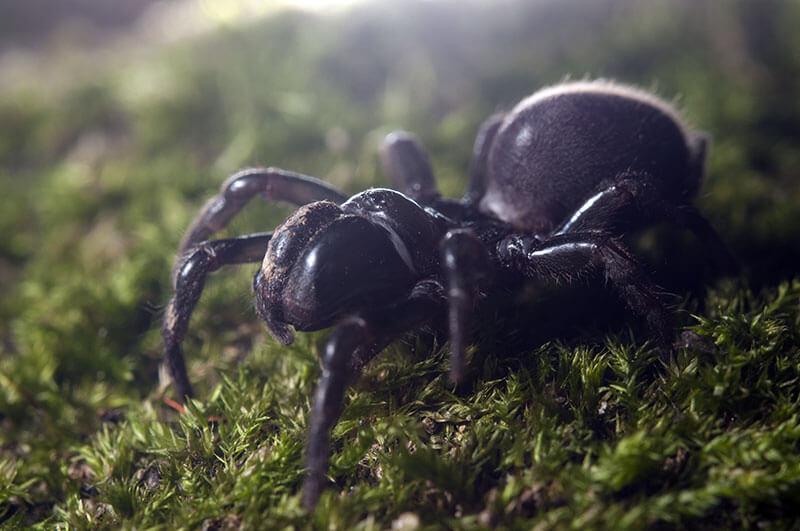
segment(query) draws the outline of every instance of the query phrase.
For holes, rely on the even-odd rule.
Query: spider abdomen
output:
[[[647,93],[607,82],[585,82],[561,85],[540,91],[519,103],[504,119],[492,143],[488,161],[486,193],[480,204],[480,208],[521,229],[543,234],[552,230],[603,186],[607,186],[620,177],[635,178],[646,175],[657,186],[660,197],[681,197],[694,188],[695,172],[692,167],[692,157],[689,136],[675,110],[668,104]]]

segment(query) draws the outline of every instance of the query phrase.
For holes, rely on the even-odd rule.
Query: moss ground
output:
[[[292,12],[180,43],[133,65],[114,65],[58,91],[42,87],[0,96],[0,526],[8,528],[308,528],[502,528],[793,527],[800,507],[800,129],[800,8],[796,2],[733,2],[570,2],[509,4],[507,9],[469,3],[378,5],[329,19]],[[158,324],[169,290],[171,256],[191,216],[228,173],[250,164],[275,165],[323,177],[351,192],[383,182],[374,158],[378,139],[394,127],[414,130],[428,147],[444,191],[456,197],[464,187],[472,137],[481,119],[545,84],[585,74],[621,79],[677,96],[691,122],[713,136],[708,178],[698,202],[744,264],[740,279],[719,280],[704,266],[703,251],[692,239],[670,230],[648,231],[635,244],[674,299],[683,325],[705,339],[666,360],[621,322],[607,332],[555,337],[521,352],[504,351],[502,342],[483,341],[474,352],[470,386],[456,390],[446,380],[447,350],[422,334],[393,346],[373,363],[349,396],[343,419],[335,428],[331,476],[336,485],[309,516],[299,506],[303,441],[323,333],[302,336],[288,349],[268,340],[251,307],[249,268],[214,277],[197,309],[185,347],[200,397],[180,416],[162,402]],[[273,227],[289,211],[253,204],[228,232],[233,234]]]

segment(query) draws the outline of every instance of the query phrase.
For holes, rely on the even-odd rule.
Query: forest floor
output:
[[[97,528],[486,528],[788,527],[797,521],[800,504],[800,119],[800,6],[776,1],[768,11],[743,1],[651,2],[512,2],[500,10],[480,2],[376,4],[328,17],[291,11],[168,44],[154,52],[59,83],[4,90],[0,105],[0,527]],[[326,333],[300,334],[292,347],[280,347],[266,335],[251,306],[252,267],[215,274],[196,310],[184,348],[198,398],[180,416],[164,399],[173,393],[160,375],[160,318],[170,294],[170,270],[175,250],[189,220],[229,173],[252,164],[274,165],[321,177],[351,193],[384,183],[375,154],[382,135],[399,127],[417,132],[429,151],[443,192],[455,198],[463,193],[473,137],[482,119],[542,86],[588,74],[639,84],[677,102],[692,124],[713,136],[707,175],[698,203],[743,265],[737,278],[719,279],[707,265],[704,249],[688,235],[667,227],[654,228],[630,240],[674,306],[680,326],[702,338],[666,357],[611,300],[594,312],[622,316],[600,326],[589,319],[579,334],[558,332],[524,349],[511,349],[498,337],[499,323],[483,327],[471,355],[469,383],[458,390],[447,381],[447,347],[423,333],[392,346],[374,361],[347,396],[347,407],[334,432],[330,487],[313,515],[301,509],[302,455],[310,400],[319,371],[317,355]],[[252,204],[225,234],[240,234],[274,228],[291,210]],[[549,304],[558,294],[549,293],[531,307],[531,315],[568,322],[576,316]]]

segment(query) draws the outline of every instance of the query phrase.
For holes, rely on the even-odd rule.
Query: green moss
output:
[[[751,2],[725,0],[725,17],[704,4],[622,2],[613,13],[565,1],[557,8],[521,5],[508,13],[477,5],[456,10],[425,3],[325,19],[294,12],[174,46],[144,64],[106,68],[105,73],[60,95],[10,94],[0,105],[0,467],[0,525],[86,528],[299,527],[375,529],[418,522],[425,528],[595,528],[789,526],[797,517],[800,487],[800,327],[798,139],[800,73],[797,8],[776,4],[751,25]],[[267,338],[251,309],[249,268],[214,276],[193,318],[186,349],[199,398],[180,416],[161,401],[159,319],[168,294],[171,256],[189,219],[229,172],[250,164],[276,165],[321,176],[352,192],[382,182],[374,151],[382,134],[397,126],[416,130],[429,148],[444,191],[461,194],[474,132],[482,118],[544,84],[586,72],[659,87],[662,95],[680,94],[690,121],[713,135],[709,174],[700,203],[744,263],[741,279],[718,283],[703,267],[696,243],[666,230],[646,234],[640,246],[676,293],[692,288],[681,306],[684,323],[702,340],[669,358],[623,331],[550,341],[521,354],[484,343],[474,354],[469,389],[455,390],[447,381],[447,350],[424,339],[395,345],[373,362],[348,397],[344,416],[334,430],[330,474],[335,483],[312,516],[299,508],[303,444],[323,333],[302,335],[287,349]],[[262,230],[283,220],[289,209],[253,204],[226,233]],[[719,38],[742,35],[727,49]]]

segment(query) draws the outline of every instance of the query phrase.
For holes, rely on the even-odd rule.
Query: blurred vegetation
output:
[[[800,282],[796,278],[800,252],[800,3],[791,0],[503,1],[496,3],[442,1],[368,4],[330,18],[291,11],[172,45],[146,61],[105,67],[92,79],[76,80],[66,92],[40,87],[0,95],[0,523],[6,527],[201,527],[205,529],[299,527],[342,528],[430,527],[591,528],[791,526],[800,503]],[[446,380],[446,351],[423,344],[397,345],[370,366],[335,431],[331,474],[336,483],[313,516],[299,508],[303,440],[309,401],[318,371],[316,351],[325,334],[304,335],[288,350],[267,339],[251,308],[249,267],[213,278],[195,315],[185,349],[200,398],[180,418],[160,401],[158,320],[169,290],[171,256],[192,215],[228,173],[246,165],[269,164],[320,176],[351,192],[385,182],[377,169],[375,149],[385,132],[400,127],[417,132],[430,152],[444,192],[461,195],[474,134],[482,119],[544,85],[584,76],[616,78],[676,97],[692,124],[713,135],[708,176],[699,203],[742,261],[744,272],[739,281],[715,282],[695,241],[665,228],[647,233],[639,243],[663,285],[684,297],[685,323],[709,342],[708,348],[686,348],[669,362],[625,333],[550,342],[523,353],[504,353],[500,347],[476,354],[472,390],[456,393]],[[241,233],[276,225],[289,210],[254,204],[228,232]]]

